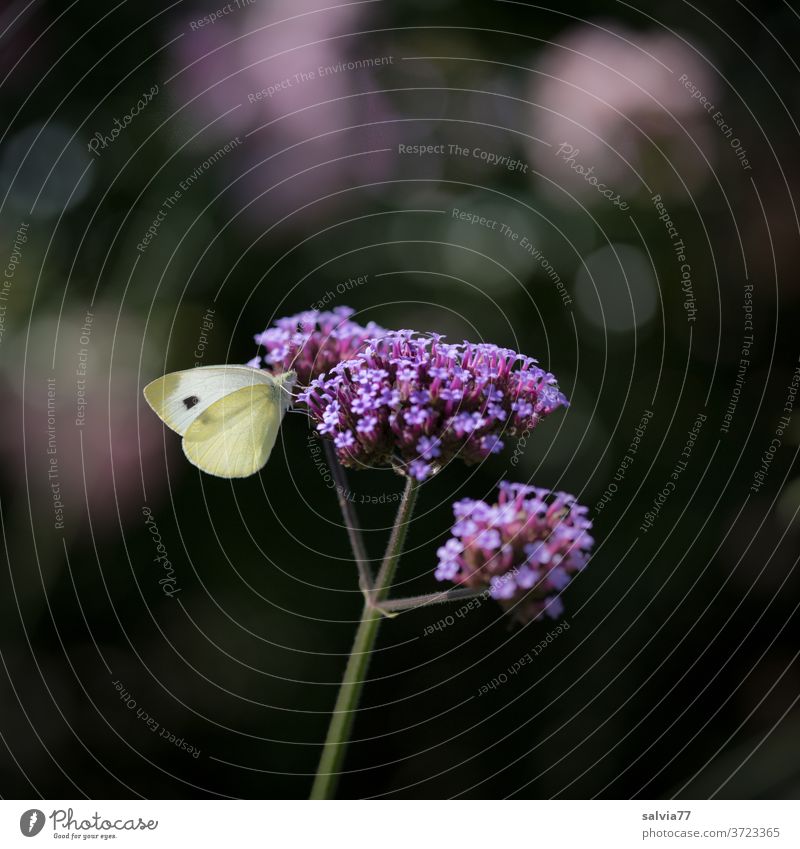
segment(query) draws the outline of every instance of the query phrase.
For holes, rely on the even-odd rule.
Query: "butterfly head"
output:
[[[285,396],[284,400],[287,408],[291,404],[294,399],[293,392],[297,376],[295,371],[289,371],[274,376],[275,381],[278,388]]]

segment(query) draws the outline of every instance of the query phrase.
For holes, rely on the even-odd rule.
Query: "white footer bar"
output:
[[[667,847],[772,847],[776,849],[800,848],[800,804],[795,801],[471,801],[342,801],[321,803],[301,801],[115,801],[5,801],[0,801],[0,847],[103,844],[121,847],[221,847],[235,849],[272,846],[323,849],[421,849],[515,849],[519,847],[569,849],[624,849],[636,846]]]

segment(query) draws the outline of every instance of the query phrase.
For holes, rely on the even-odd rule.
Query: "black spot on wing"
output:
[[[197,404],[198,404],[200,399],[197,396],[193,395],[182,400],[187,410],[193,408]]]

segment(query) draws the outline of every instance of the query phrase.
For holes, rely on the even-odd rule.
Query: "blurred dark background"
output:
[[[798,14],[793,5],[571,3],[553,10],[514,2],[358,2],[329,9],[308,0],[239,0],[222,9],[196,4],[100,4],[4,3],[0,12],[0,254],[1,504],[2,529],[0,791],[4,797],[303,797],[308,792],[361,603],[334,494],[320,481],[302,414],[287,416],[275,455],[261,476],[233,483],[198,474],[141,399],[142,385],[167,370],[251,359],[254,333],[334,292],[329,305],[355,307],[356,319],[503,344],[534,356],[556,374],[572,406],[541,424],[514,466],[512,445],[478,469],[452,465],[424,487],[395,596],[433,591],[436,549],[447,535],[454,498],[489,496],[502,477],[570,491],[591,508],[598,546],[589,566],[564,594],[566,630],[506,685],[478,698],[478,689],[532,649],[558,622],[513,628],[491,602],[426,637],[425,630],[456,609],[428,608],[384,622],[339,790],[341,796],[792,797],[800,791],[798,631],[798,421],[787,402],[798,361]],[[389,471],[350,473],[350,483],[372,556],[382,553],[401,481]],[[641,526],[677,464],[697,416],[705,416],[687,463],[651,527]],[[143,507],[150,508],[180,591],[167,598]],[[453,209],[507,224],[520,239],[454,217]],[[618,473],[645,411],[653,411],[632,464]],[[571,166],[577,161],[620,197],[616,205]],[[400,145],[442,145],[424,156],[400,152]],[[363,285],[335,287],[366,274]]]

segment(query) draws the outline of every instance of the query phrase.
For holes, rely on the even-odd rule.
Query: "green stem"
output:
[[[411,478],[407,478],[406,485],[383,562],[373,589],[365,599],[360,621],[333,712],[320,761],[311,792],[310,799],[330,799],[334,796],[369,663],[383,615],[374,606],[386,598],[404,545],[409,523],[418,492],[419,484]]]
[[[372,577],[367,554],[354,506],[348,498],[349,489],[346,474],[337,457],[333,443],[330,439],[323,438],[324,447],[329,468],[335,484],[335,489],[352,550],[358,570],[360,588],[365,595],[371,591],[373,586]]]
[[[372,596],[374,604],[382,601],[388,594],[393,576],[402,553],[410,521],[416,502],[420,484],[411,477],[407,477],[406,485],[383,560],[377,576]]]
[[[437,604],[489,596],[488,591],[484,589],[475,589],[459,588],[431,594],[427,594],[404,598],[382,601],[379,606],[380,610],[390,612],[409,610]]]

